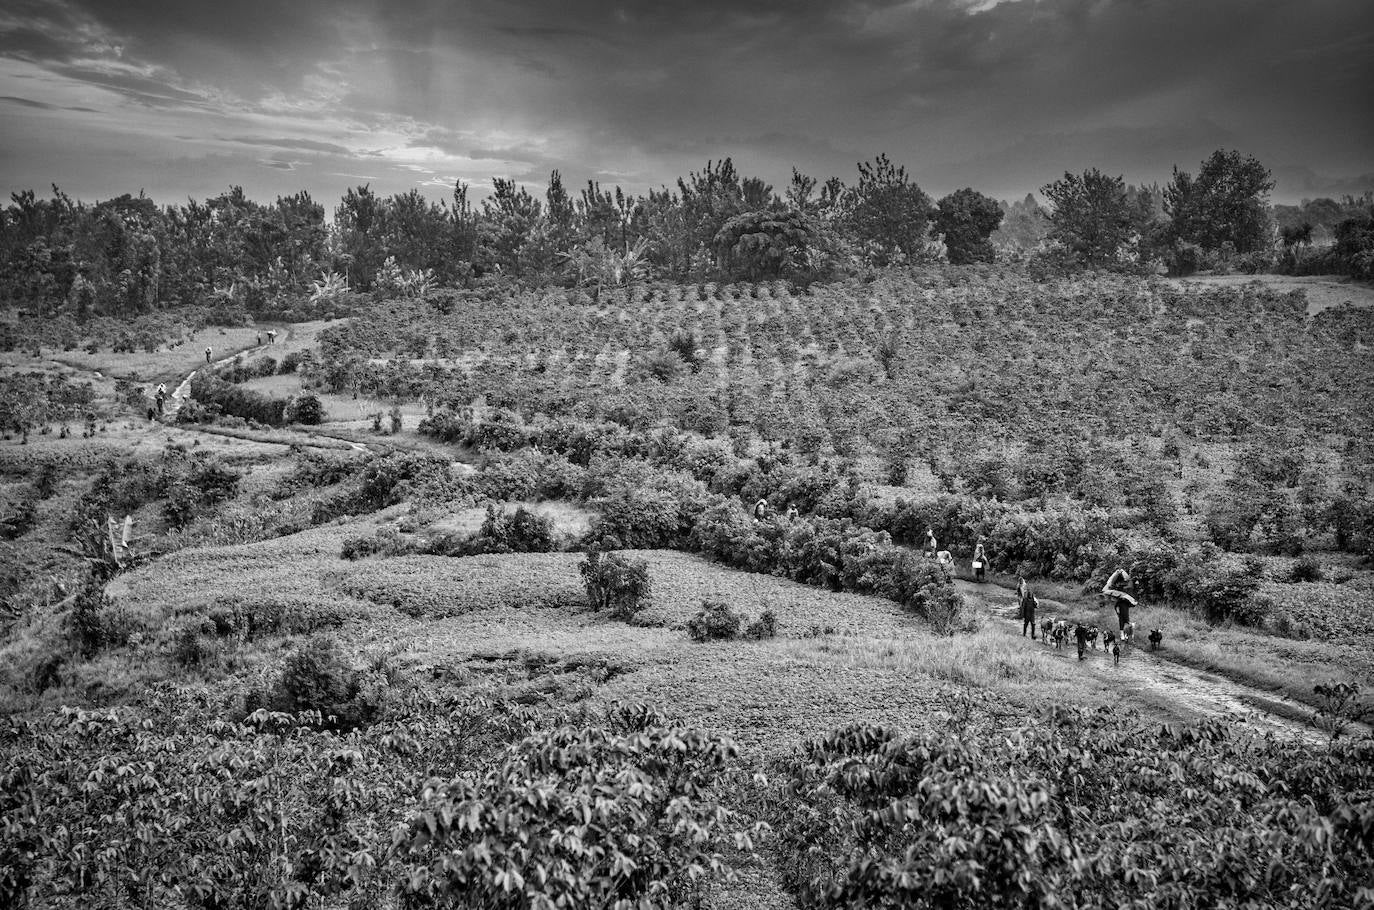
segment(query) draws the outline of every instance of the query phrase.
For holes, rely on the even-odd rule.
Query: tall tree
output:
[[[1003,212],[998,201],[966,187],[939,200],[932,230],[943,235],[950,261],[959,264],[994,260],[994,250],[988,239],[1003,221]]]
[[[1173,179],[1164,192],[1165,203],[1172,220],[1172,236],[1180,241],[1194,243],[1207,250],[1218,250],[1228,242],[1238,254],[1264,249],[1269,243],[1269,219],[1266,209],[1268,192],[1275,186],[1269,171],[1255,158],[1232,151],[1217,150],[1202,164],[1196,179],[1175,167]]]
[[[1124,181],[1121,176],[1110,177],[1093,168],[1079,175],[1066,172],[1064,178],[1041,188],[1052,206],[1049,216],[1052,227],[1051,236],[1061,241],[1091,266],[1098,267],[1110,264],[1131,234],[1131,222]]]
[[[857,240],[874,248],[877,264],[887,264],[900,253],[909,256],[916,254],[924,244],[931,208],[931,200],[917,185],[909,180],[904,167],[896,166],[883,153],[872,162],[859,162],[859,183],[848,194],[846,210],[848,228]]]

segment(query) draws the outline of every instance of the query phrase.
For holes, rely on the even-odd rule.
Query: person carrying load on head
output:
[[[984,543],[985,538],[980,536],[975,547],[972,560],[972,568],[974,572],[976,582],[981,583],[985,583],[985,576],[987,561]]]
[[[1102,589],[1101,594],[1104,598],[1113,601],[1119,624],[1119,631],[1123,631],[1130,622],[1130,608],[1138,603],[1136,599],[1124,591],[1117,588],[1117,584],[1129,584],[1131,580],[1128,572],[1122,568],[1118,568],[1112,574]]]
[[[155,393],[156,412],[159,417],[164,414],[165,401],[167,394],[165,384],[159,383]]]
[[[1035,611],[1038,605],[1038,600],[1032,592],[1029,584],[1024,577],[1018,576],[1018,585],[1016,591],[1020,604],[1020,614],[1023,621],[1023,637],[1025,637],[1028,629],[1033,641],[1036,637]]]
[[[947,581],[953,581],[954,559],[949,550],[940,550],[936,555],[937,564],[944,574]]]
[[[755,521],[762,521],[766,519],[769,509],[766,498],[760,498],[755,505],[753,509],[753,517]]]

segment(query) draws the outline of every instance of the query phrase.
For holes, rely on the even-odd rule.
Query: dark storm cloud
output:
[[[780,187],[794,165],[817,176],[853,177],[855,161],[885,151],[935,193],[970,184],[1004,196],[1019,195],[1070,169],[1094,166],[1138,180],[1163,180],[1174,163],[1188,169],[1221,144],[1255,154],[1295,186],[1346,185],[1348,176],[1374,172],[1374,127],[1368,85],[1374,85],[1374,5],[1365,0],[1255,3],[1250,0],[862,0],[858,2],[705,0],[690,3],[503,0],[391,0],[210,3],[175,0],[18,2],[0,14],[0,81],[36,105],[100,107],[76,92],[52,98],[10,81],[40,71],[150,111],[144,124],[127,117],[128,128],[194,136],[210,151],[220,142],[304,152],[332,159],[309,176],[312,191],[327,195],[329,174],[352,173],[349,161],[385,162],[377,180],[388,189],[499,174],[539,182],[556,166],[570,185],[609,174],[634,189],[661,184],[724,154]],[[36,147],[58,112],[29,107]],[[40,170],[45,155],[35,147],[32,171]]]

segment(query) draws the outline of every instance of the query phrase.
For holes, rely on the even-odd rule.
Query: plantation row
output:
[[[1181,291],[1122,278],[1039,286],[1010,271],[988,272],[882,279],[870,285],[814,286],[796,297],[784,288],[710,298],[700,308],[691,301],[668,303],[676,288],[646,290],[610,309],[570,302],[556,294],[525,294],[496,300],[439,298],[386,304],[322,335],[319,379],[333,389],[354,388],[369,394],[465,404],[477,396],[532,414],[585,410],[603,395],[620,396],[601,408],[622,407],[623,395],[644,397],[644,415],[677,398],[696,399],[698,410],[724,409],[730,425],[748,425],[770,412],[804,421],[811,412],[859,414],[868,436],[933,422],[966,432],[976,423],[995,434],[1055,432],[1062,424],[1112,435],[1158,432],[1167,425],[1198,437],[1244,435],[1270,424],[1321,433],[1370,429],[1368,410],[1357,406],[1374,384],[1363,350],[1374,332],[1368,311],[1333,311],[1308,321],[1301,298],[1251,288]]]

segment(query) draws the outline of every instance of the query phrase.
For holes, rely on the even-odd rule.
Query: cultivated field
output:
[[[9,352],[4,391],[26,402],[25,429],[0,442],[4,631],[0,646],[3,769],[32,799],[0,798],[0,895],[22,874],[34,905],[76,906],[81,875],[100,906],[254,906],[294,882],[312,896],[293,906],[394,905],[403,892],[423,904],[447,849],[507,877],[513,817],[537,848],[571,863],[566,830],[599,849],[702,869],[695,898],[712,907],[876,907],[843,887],[923,888],[935,906],[1047,905],[1058,882],[1085,881],[1075,906],[1201,906],[1199,896],[1241,879],[1258,905],[1336,906],[1367,901],[1370,731],[1358,721],[1374,676],[1372,309],[1290,288],[1096,276],[1043,283],[1010,266],[888,271],[865,283],[638,285],[601,295],[510,289],[377,302],[350,319],[283,326],[277,345],[256,345],[258,329],[207,329],[179,347],[147,353]],[[1040,598],[1039,617],[1118,630],[1096,592],[1117,567],[1133,576],[1135,637],[1119,654],[1023,638],[1012,586],[1023,575]],[[161,418],[147,419],[152,378],[186,390]],[[957,560],[950,575],[918,553],[928,527]],[[973,583],[969,563],[981,537],[991,564],[987,584]]]

